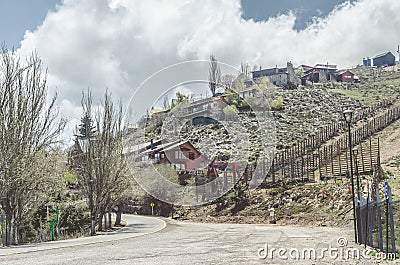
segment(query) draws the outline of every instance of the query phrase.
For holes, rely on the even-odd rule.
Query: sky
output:
[[[359,0],[353,1],[327,0],[177,0],[84,0],[1,0],[0,5],[1,17],[0,42],[4,42],[9,48],[14,47],[20,56],[24,56],[36,50],[48,69],[48,84],[50,93],[58,92],[58,102],[61,113],[70,119],[69,130],[77,124],[81,113],[80,100],[82,89],[91,88],[97,103],[107,88],[126,105],[134,92],[149,76],[168,66],[189,60],[206,59],[212,54],[220,61],[238,68],[241,62],[246,62],[252,67],[264,67],[285,66],[287,61],[291,61],[294,65],[324,63],[338,64],[339,68],[351,67],[361,63],[363,57],[372,56],[387,51],[395,52],[399,43],[400,29],[400,0]]]

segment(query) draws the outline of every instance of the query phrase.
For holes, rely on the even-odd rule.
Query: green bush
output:
[[[278,97],[273,100],[272,99],[271,105],[271,109],[274,110],[278,110],[282,109],[284,101],[283,97],[282,96],[278,96]]]
[[[230,105],[226,106],[223,110],[224,114],[226,119],[234,118],[238,113],[238,110],[236,106],[234,105]]]

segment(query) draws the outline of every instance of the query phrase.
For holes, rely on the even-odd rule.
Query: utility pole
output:
[[[399,64],[400,62],[400,45],[398,45],[397,53],[399,54]]]

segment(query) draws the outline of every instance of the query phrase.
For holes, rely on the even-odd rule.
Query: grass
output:
[[[340,94],[347,97],[354,98],[352,99],[364,100],[364,96],[363,95],[359,90],[355,90],[339,89],[329,89],[328,91],[335,94]]]

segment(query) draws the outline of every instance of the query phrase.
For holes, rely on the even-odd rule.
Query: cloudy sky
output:
[[[90,87],[98,99],[107,87],[116,98],[122,98],[126,105],[133,92],[144,80],[157,71],[172,64],[195,59],[208,59],[212,52],[219,61],[238,67],[243,62],[264,67],[285,66],[286,61],[292,61],[295,65],[325,63],[338,64],[340,68],[350,67],[361,63],[363,57],[372,56],[385,51],[395,52],[400,40],[400,0],[360,0],[356,1],[324,0],[200,0],[149,0],[145,1],[123,0],[42,0],[38,1],[22,0],[5,0],[0,2],[1,17],[0,41],[10,47],[14,46],[22,56],[36,49],[49,70],[49,87],[51,91],[58,91],[60,107],[64,115],[71,118],[70,127],[79,119],[81,90]]]

